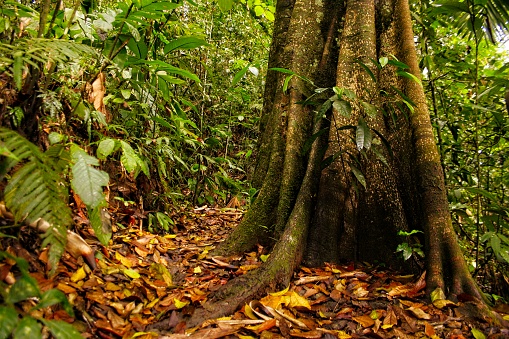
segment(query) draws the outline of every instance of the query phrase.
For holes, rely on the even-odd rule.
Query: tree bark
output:
[[[283,0],[278,2],[273,44],[269,64],[287,68],[301,77],[292,77],[286,92],[281,90],[287,74],[269,72],[262,120],[264,129],[254,181],[261,187],[258,197],[240,224],[213,254],[228,255],[249,250],[258,243],[274,244],[269,260],[258,269],[235,279],[220,289],[202,309],[197,310],[187,325],[193,326],[207,318],[217,317],[234,312],[238,307],[270,290],[286,287],[295,268],[303,261],[310,266],[343,260],[374,262],[382,257],[387,264],[402,265],[394,253],[399,242],[397,230],[424,230],[428,293],[438,288],[454,296],[467,293],[482,301],[482,294],[469,273],[454,232],[449,212],[443,174],[422,86],[419,82],[397,75],[396,60],[409,66],[407,71],[420,79],[407,0],[371,0],[319,1]],[[353,108],[351,114],[329,109],[322,118],[314,115],[321,114],[334,93],[323,88],[334,86],[357,96],[350,101]],[[364,122],[375,136],[371,147],[357,148],[355,132]],[[382,65],[376,61],[383,57],[396,58],[392,64]],[[309,141],[314,140],[310,152],[304,152]],[[413,107],[405,109],[403,101],[413,103]],[[370,104],[377,108],[375,113],[367,108]],[[332,158],[331,164],[322,168]]]

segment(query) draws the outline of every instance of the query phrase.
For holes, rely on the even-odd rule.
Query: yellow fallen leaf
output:
[[[374,320],[379,318],[379,316],[377,310],[373,310],[370,314],[369,317]]]
[[[177,235],[175,234],[171,234],[167,235],[162,236],[165,238],[172,239],[176,238]]]
[[[107,282],[105,286],[105,290],[110,291],[118,291],[122,289],[121,287],[117,285],[112,282]]]
[[[388,329],[393,327],[393,324],[385,324],[380,327],[383,329]]]
[[[256,339],[256,337],[244,335],[236,334],[238,338],[243,339]]]
[[[124,269],[123,271],[124,275],[125,275],[133,279],[135,279],[140,278],[140,274],[134,270],[132,269]]]
[[[157,303],[158,301],[159,303],[159,298],[155,298],[153,301],[148,304],[147,304],[146,308],[149,309],[153,308]]]
[[[244,314],[249,318],[253,320],[257,320],[258,318],[254,313],[250,306],[247,303],[244,307]]]
[[[287,306],[292,308],[299,307],[305,308],[309,310],[311,310],[311,306],[309,303],[309,301],[295,292],[292,292],[290,296],[290,299],[288,304],[287,305]]]
[[[266,255],[260,255],[260,258],[262,262],[266,262],[268,258],[270,255],[270,254]]]
[[[184,307],[190,303],[188,302],[183,302],[176,298],[174,298],[174,303],[176,308],[179,309],[183,308]]]
[[[433,291],[432,291],[430,295],[432,303],[433,302],[435,302],[437,300],[445,300],[446,298],[445,294],[441,288],[439,287],[438,287]]]
[[[341,339],[348,339],[352,338],[352,336],[348,334],[344,331],[338,330],[337,333],[338,338]]]
[[[433,300],[433,305],[438,308],[441,309],[448,306],[457,306],[457,304],[449,300],[443,299],[438,299],[434,301]]]
[[[193,271],[195,274],[199,274],[203,272],[202,271],[200,267],[198,266],[194,268]]]
[[[128,259],[117,252],[115,253],[115,257],[119,262],[120,260],[121,264],[128,268],[131,268],[132,266],[132,262]]]
[[[287,293],[289,289],[289,285],[288,287],[281,291],[273,293],[268,293],[272,296],[281,296]]]
[[[503,317],[504,320],[509,320],[509,315],[506,315],[504,316]]]
[[[76,283],[77,282],[84,279],[87,275],[85,271],[84,267],[81,267],[72,275],[70,279],[71,281]]]

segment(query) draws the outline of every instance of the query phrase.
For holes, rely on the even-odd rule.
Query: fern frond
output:
[[[6,149],[16,156],[16,159],[10,158],[1,159],[1,168],[7,173],[22,160],[27,160],[19,169],[15,170],[4,190],[4,197],[6,205],[13,213],[17,220],[24,220],[31,225],[39,219],[43,219],[52,225],[45,234],[46,239],[44,243],[51,243],[50,262],[54,270],[64,249],[67,229],[72,222],[71,211],[67,203],[68,191],[60,172],[56,171],[50,158],[45,155],[39,148],[15,132],[5,128],[0,128],[0,141]]]

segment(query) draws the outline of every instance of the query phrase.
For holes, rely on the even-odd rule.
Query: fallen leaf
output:
[[[360,324],[364,328],[373,326],[375,322],[374,321],[369,315],[361,315],[363,316],[352,317],[352,319]]]
[[[87,277],[87,275],[83,266],[82,266],[71,276],[70,280],[75,283],[82,280]]]
[[[428,320],[431,319],[431,316],[425,312],[420,308],[412,307],[406,309],[411,312],[417,317],[420,319]]]

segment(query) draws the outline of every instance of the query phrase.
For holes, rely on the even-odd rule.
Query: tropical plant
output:
[[[0,326],[0,337],[2,339],[11,337],[16,338],[26,337],[35,338],[42,338],[42,325],[46,326],[54,337],[58,339],[62,338],[79,338],[80,334],[72,325],[60,320],[50,320],[35,314],[46,308],[55,305],[60,305],[72,318],[74,315],[73,308],[67,299],[64,293],[56,289],[51,289],[43,293],[40,289],[36,281],[29,273],[29,264],[23,259],[14,257],[6,252],[0,251],[0,260],[7,260],[12,266],[16,265],[19,270],[20,275],[11,287],[4,282],[0,282],[0,294],[2,298],[2,302],[0,305],[0,317],[2,326]],[[27,310],[23,311],[16,304],[36,297],[38,302]]]

